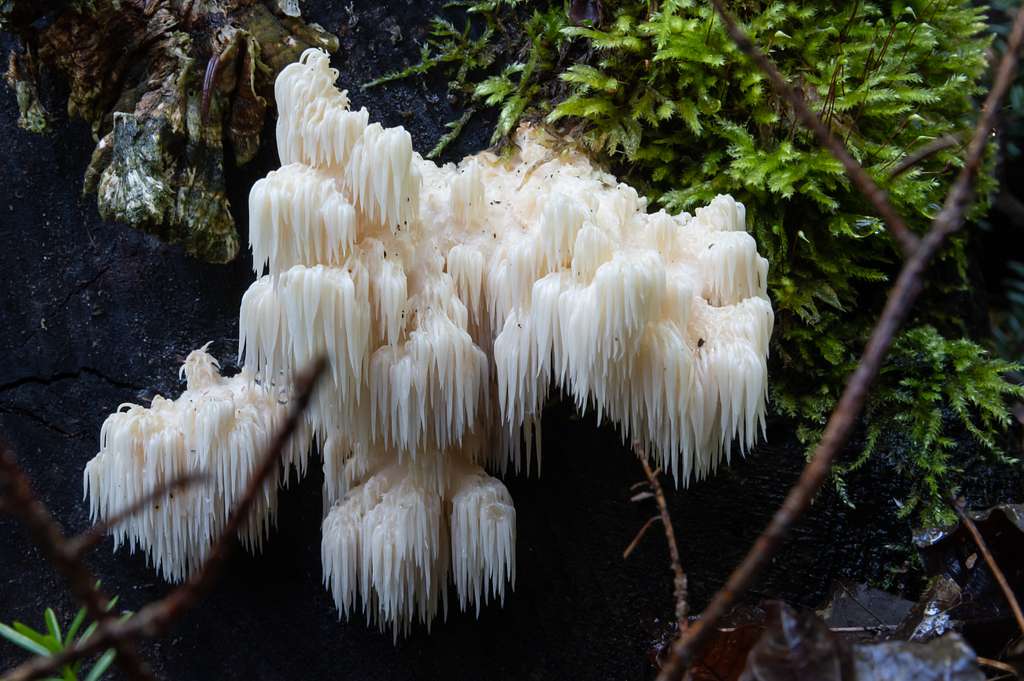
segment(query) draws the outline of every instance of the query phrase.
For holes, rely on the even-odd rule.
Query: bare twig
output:
[[[829,631],[836,633],[869,633],[885,631],[891,631],[897,629],[899,625],[891,624],[876,624],[878,625],[858,626],[828,627]],[[717,627],[716,631],[722,633],[729,633],[737,631],[741,627]]]
[[[644,523],[629,544],[624,550],[622,555],[623,559],[628,558],[638,545],[647,531],[654,522],[661,520],[660,516],[652,516]]]
[[[1024,614],[1018,601],[1003,572],[996,562],[975,523],[966,512],[961,501],[955,499],[950,502],[963,525],[967,528],[984,559],[989,569],[999,585],[1012,611],[1020,630],[1024,634]]]
[[[886,192],[878,186],[868,173],[850,154],[841,140],[833,134],[828,126],[810,109],[803,94],[789,83],[770,59],[756,47],[725,9],[722,0],[711,0],[721,18],[728,34],[737,45],[767,76],[774,90],[789,103],[800,122],[812,132],[820,145],[828,150],[842,165],[846,173],[855,186],[873,206],[906,257],[915,251],[920,240],[906,225],[903,219],[888,200]]]
[[[643,451],[637,453],[658,507],[667,542],[674,579],[675,614],[678,625],[680,631],[686,631],[688,623],[688,588],[687,577],[681,562],[673,526],[662,487],[657,477],[659,471],[652,470]]]
[[[45,556],[65,579],[76,599],[84,605],[90,617],[101,625],[117,618],[108,607],[110,601],[98,588],[96,578],[71,548],[60,527],[53,519],[45,506],[33,493],[28,478],[18,465],[7,444],[0,442],[0,494],[7,499],[4,510],[21,520]],[[117,650],[116,660],[129,678],[137,680],[149,680],[154,678],[152,673],[137,652],[131,640],[111,640],[104,648],[112,646]],[[53,671],[59,670],[63,665],[57,665]]]
[[[209,58],[205,71],[202,89],[201,108],[200,117],[203,124],[207,123],[210,105],[214,93],[221,66],[220,53],[215,53]]]
[[[928,232],[908,257],[891,291],[858,365],[852,374],[827,424],[813,456],[764,531],[722,588],[714,597],[700,619],[677,639],[671,649],[669,658],[658,676],[659,681],[677,681],[683,677],[695,654],[709,639],[718,623],[778,550],[790,527],[804,512],[827,478],[836,455],[845,444],[862,409],[869,390],[898,331],[921,290],[923,271],[949,235],[961,227],[973,197],[973,188],[1000,102],[1011,84],[1024,34],[1024,11],[1018,11],[1007,45],[1007,51],[1000,62],[993,86],[987,97],[968,148],[964,165],[954,182],[941,209]],[[740,47],[770,74],[780,77],[777,70],[752,44],[718,0],[712,0],[730,34]]]
[[[948,148],[955,146],[960,143],[960,139],[957,135],[950,134],[939,137],[929,143],[922,146],[899,161],[889,173],[889,180],[894,179],[922,161],[939,152]]]
[[[298,377],[296,384],[296,394],[288,417],[275,434],[259,466],[254,472],[240,501],[236,506],[203,565],[182,585],[162,599],[146,605],[128,619],[102,621],[91,636],[56,655],[48,657],[36,657],[11,670],[2,677],[2,681],[27,681],[52,674],[62,667],[107,648],[114,644],[130,643],[142,638],[160,635],[205,594],[217,576],[233,545],[233,538],[242,524],[247,521],[248,513],[269,476],[280,463],[281,456],[290,438],[299,426],[316,384],[326,367],[326,361],[322,357]]]
[[[1017,678],[1017,670],[1013,665],[997,660],[979,656],[975,658],[977,663],[980,665],[1004,672],[1010,675],[1009,678]]]

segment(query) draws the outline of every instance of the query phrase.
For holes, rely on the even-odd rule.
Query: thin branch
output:
[[[660,520],[660,516],[651,516],[641,527],[627,547],[624,550],[622,555],[623,559],[627,559],[636,548],[641,540],[653,523]]]
[[[65,579],[74,596],[86,609],[90,617],[102,625],[117,618],[109,608],[109,599],[97,587],[97,580],[86,565],[79,560],[78,554],[72,551],[60,527],[52,517],[45,506],[33,493],[29,480],[17,463],[13,454],[6,443],[0,442],[0,492],[6,499],[4,507],[5,511],[21,520],[45,556]],[[126,640],[112,640],[105,647],[113,646],[117,651],[116,660],[130,680],[147,681],[155,678],[130,641]],[[55,672],[65,665],[59,665],[54,668]]]
[[[236,506],[203,565],[185,583],[160,600],[146,605],[128,619],[102,621],[91,636],[56,655],[47,657],[38,656],[9,671],[1,680],[6,681],[26,681],[53,674],[64,666],[117,644],[133,642],[141,638],[158,636],[164,632],[206,593],[216,578],[234,544],[234,537],[241,526],[248,518],[248,513],[270,475],[280,463],[281,457],[290,438],[298,428],[317,382],[327,366],[326,360],[322,357],[296,379],[296,394],[288,417],[275,434],[262,461],[250,480],[240,501]]]
[[[965,162],[929,231],[907,259],[891,291],[858,365],[852,374],[826,426],[814,455],[763,532],[724,586],[714,597],[698,622],[681,635],[672,646],[669,658],[658,677],[659,681],[677,681],[683,677],[695,654],[712,636],[716,625],[746,590],[780,547],[789,529],[807,508],[828,477],[833,461],[846,442],[861,412],[869,390],[898,331],[922,288],[922,278],[925,268],[950,234],[962,226],[965,214],[973,199],[973,188],[1000,103],[1011,84],[1024,34],[1024,11],[1018,11],[1007,45],[1007,51],[1000,62],[994,84],[987,97],[968,148]],[[721,4],[721,0],[712,0],[730,34],[744,50],[760,55]],[[758,63],[773,73],[778,73],[762,55]]]
[[[1009,678],[1017,678],[1017,668],[1007,663],[997,660],[980,656],[974,658],[978,664],[987,667],[1001,671],[1011,675]]]
[[[855,186],[873,206],[902,251],[904,257],[909,257],[919,245],[919,239],[906,225],[903,219],[888,200],[886,192],[880,188],[867,172],[850,154],[843,143],[809,107],[803,94],[789,83],[770,59],[754,45],[750,39],[725,9],[722,0],[711,0],[722,20],[727,32],[743,53],[764,72],[777,94],[787,101],[802,124],[812,132],[820,145],[828,150],[842,165],[846,173]]]
[[[1024,614],[1018,601],[1003,572],[996,562],[975,523],[965,511],[961,502],[954,499],[950,503],[963,524],[967,528],[990,570],[1000,587],[1010,607],[1022,633],[1024,633]]]
[[[680,631],[686,631],[688,623],[688,588],[687,577],[681,562],[673,526],[662,487],[657,477],[658,471],[652,470],[643,451],[636,451],[655,498],[660,514],[667,542],[674,579],[675,614],[678,625]]]
[[[878,625],[858,626],[828,627],[829,631],[836,633],[872,633],[886,631],[891,631],[897,629],[899,625],[891,624],[876,624]],[[741,627],[717,627],[716,631],[722,633],[730,633],[738,631]]]
[[[938,137],[938,138],[922,146],[899,161],[889,173],[889,180],[894,179],[922,161],[941,151],[954,146],[960,143],[960,139],[957,135],[949,134]]]

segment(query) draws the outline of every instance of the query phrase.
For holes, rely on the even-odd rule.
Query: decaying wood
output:
[[[47,117],[36,92],[40,66],[60,74],[69,83],[68,112],[89,122],[98,141],[85,177],[85,191],[97,193],[98,210],[105,219],[124,222],[184,246],[188,253],[213,263],[233,260],[240,245],[226,195],[223,157],[228,148],[239,165],[255,156],[277,73],[309,47],[337,50],[337,39],[318,26],[283,14],[273,0],[96,0],[60,3],[31,0],[10,0],[0,5],[0,28],[18,36],[23,46],[13,52],[7,76],[17,95],[23,128],[38,131],[45,129]]]

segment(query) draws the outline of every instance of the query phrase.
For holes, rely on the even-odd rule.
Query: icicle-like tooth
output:
[[[763,295],[765,283],[763,273],[767,268],[761,264],[764,259],[758,255],[753,237],[742,231],[712,233],[709,238],[710,242],[700,255],[698,265],[704,284],[703,296],[714,305],[732,305],[752,297]]]

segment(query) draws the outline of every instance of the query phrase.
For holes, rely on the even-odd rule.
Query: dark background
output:
[[[639,528],[655,511],[653,502],[630,503],[630,486],[644,475],[614,430],[575,417],[569,407],[556,402],[545,417],[543,476],[506,478],[518,513],[518,583],[503,608],[491,604],[479,618],[453,610],[428,633],[420,626],[397,644],[359,619],[342,622],[320,582],[321,475],[314,465],[306,479],[282,493],[278,526],[260,557],[236,551],[214,593],[163,639],[143,650],[162,679],[638,679],[652,676],[649,651],[668,634],[672,612],[672,583],[663,536],[657,524],[627,561],[620,556]],[[82,490],[82,467],[96,452],[100,424],[118,405],[181,392],[176,369],[186,353],[212,339],[212,352],[232,367],[240,297],[253,278],[247,250],[230,266],[205,265],[141,232],[99,219],[94,196],[81,196],[82,177],[94,144],[86,123],[65,117],[65,94],[56,83],[46,96],[55,121],[49,134],[37,137],[18,129],[15,99],[9,88],[0,94],[0,278],[0,435],[11,443],[43,499],[69,533],[89,526]],[[778,597],[803,606],[820,605],[837,575],[901,583],[908,529],[894,517],[893,495],[870,467],[851,483],[856,509],[845,506],[827,492],[809,512],[751,597]],[[696,611],[702,607],[761,530],[804,464],[804,454],[782,423],[771,423],[769,442],[715,477],[681,491],[667,488]],[[357,85],[416,58],[427,21],[439,11],[440,2],[396,3],[388,8],[364,0],[353,3],[307,2],[304,14],[342,36],[342,49],[332,58],[356,106],[366,105],[375,120],[409,129],[420,152],[431,148],[454,113],[441,82],[411,81],[360,92]],[[41,627],[43,608],[53,606],[66,623],[76,609],[59,578],[12,519],[0,516],[0,621],[21,620]],[[124,608],[135,609],[169,591],[139,555],[111,554],[109,540],[90,555],[91,565]],[[230,200],[245,244],[247,192],[253,181],[277,165],[272,133],[258,158],[243,168],[228,168]],[[449,155],[449,161],[485,147],[492,121],[478,114]],[[22,652],[0,640],[0,671],[22,660]]]

